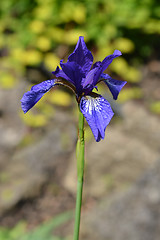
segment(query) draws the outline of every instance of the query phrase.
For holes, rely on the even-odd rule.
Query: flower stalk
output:
[[[76,207],[75,217],[74,236],[74,240],[78,240],[79,238],[80,221],[81,215],[82,194],[83,190],[83,184],[84,166],[84,145],[85,147],[84,138],[84,117],[81,111],[79,109],[79,117],[78,134],[78,138],[76,151],[77,163],[77,188]]]

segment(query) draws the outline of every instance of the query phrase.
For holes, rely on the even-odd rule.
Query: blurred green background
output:
[[[77,42],[79,36],[83,36],[88,47],[92,52],[94,56],[94,61],[102,60],[116,49],[120,50],[123,55],[114,61],[107,71],[112,73],[115,78],[128,81],[128,83],[122,91],[119,97],[119,103],[123,103],[131,99],[144,100],[147,106],[153,113],[160,114],[160,101],[159,92],[154,94],[149,91],[150,84],[145,85],[144,76],[144,66],[148,66],[148,63],[156,60],[160,58],[160,47],[159,43],[160,29],[160,6],[157,0],[114,0],[110,1],[104,0],[84,0],[83,1],[69,0],[1,0],[0,7],[0,85],[1,91],[9,92],[24,83],[23,89],[25,93],[32,85],[51,78],[51,72],[55,70],[61,59],[66,60],[68,55],[72,52]],[[49,93],[44,97],[42,102],[38,103],[34,110],[24,115],[20,109],[20,105],[16,112],[27,127],[27,131],[17,146],[25,146],[29,143],[33,142],[33,138],[28,133],[33,129],[47,126],[49,121],[57,110],[56,105],[66,108],[75,106],[71,94],[61,88],[53,93]],[[21,234],[26,232],[26,227],[20,223],[11,232],[6,229],[0,229],[0,240],[17,240]],[[47,231],[43,239],[61,239],[63,238],[53,237]],[[66,136],[62,136],[63,145],[67,148]],[[90,139],[90,130],[86,127],[87,133]],[[32,239],[30,234],[28,237],[22,239]],[[34,238],[40,240],[39,236]],[[100,86],[100,90],[105,91]],[[5,179],[1,176],[1,180]]]
[[[142,98],[142,93],[139,88],[139,84],[141,80],[141,73],[140,69],[142,65],[152,58],[157,58],[159,53],[159,45],[158,41],[160,32],[160,8],[158,1],[150,0],[145,0],[141,1],[135,0],[122,0],[120,4],[118,0],[109,1],[101,0],[94,1],[86,0],[81,1],[67,0],[60,1],[56,0],[21,0],[17,1],[11,0],[2,0],[0,6],[0,86],[3,88],[11,88],[17,84],[25,77],[30,84],[37,83],[51,77],[51,71],[55,70],[56,66],[59,65],[60,59],[65,59],[73,49],[80,35],[84,36],[88,47],[93,52],[95,61],[101,60],[107,55],[113,53],[114,49],[118,49],[124,53],[122,57],[112,63],[110,70],[120,77],[119,79],[128,81],[128,88],[132,86],[120,95],[120,100],[124,101],[130,98]],[[36,123],[33,123],[32,119],[25,120],[28,125],[42,125],[46,123],[45,119],[40,114],[39,118],[35,116],[28,116],[28,118],[36,117]],[[61,93],[57,92],[54,99],[47,99],[52,102],[61,102]],[[70,99],[65,95],[66,99],[68,105]],[[151,108],[157,109],[156,105]]]

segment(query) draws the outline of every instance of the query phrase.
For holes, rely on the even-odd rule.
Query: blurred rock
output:
[[[38,142],[33,145],[23,149],[14,154],[8,166],[7,165],[4,172],[3,170],[3,174],[5,181],[0,183],[0,214],[14,206],[17,202],[23,199],[37,196],[40,192],[41,188],[48,180],[50,176],[54,176],[55,180],[58,174],[62,175],[63,171],[67,168],[66,167],[64,159],[66,159],[66,165],[67,163],[67,158],[70,152],[71,148],[64,150],[63,147],[63,143],[61,139],[60,129],[56,128],[49,133],[43,138]],[[57,173],[57,165],[59,170]]]
[[[13,153],[15,149],[20,142],[23,138],[25,134],[26,128],[21,120],[19,116],[20,108],[20,100],[24,91],[25,87],[25,83],[23,82],[10,89],[0,89],[0,141],[0,167],[1,169],[3,165],[5,165],[10,161],[10,157]]]
[[[73,125],[73,119],[70,113],[66,112],[62,109],[56,112],[56,114],[43,131],[39,131],[37,135],[29,132],[29,128],[22,121],[19,116],[20,110],[21,112],[20,100],[23,94],[26,90],[26,85],[23,81],[22,84],[19,84],[14,88],[8,90],[0,89],[0,136],[1,134],[0,143],[0,215],[11,208],[21,200],[27,198],[34,197],[40,194],[42,187],[50,178],[50,176],[60,176],[66,168],[67,160],[70,153],[73,149],[75,143],[76,133],[76,129]],[[33,140],[34,144],[22,148],[21,143],[26,135],[26,133],[35,139]],[[58,170],[56,169],[58,164]]]
[[[153,61],[149,62],[148,67],[148,71],[154,72],[155,73],[159,73],[160,75],[160,62],[156,60],[151,60]]]
[[[19,112],[21,108],[20,98],[21,99],[23,95],[23,94],[27,87],[24,81],[22,81],[14,87],[10,89],[0,89],[0,105],[1,119],[1,123],[5,118],[6,123],[4,123],[8,126],[11,126],[19,124],[17,123],[21,124],[19,127],[22,126],[22,122],[21,121],[19,117]]]
[[[104,240],[122,240],[126,239],[133,240],[159,240],[160,232],[160,159],[154,166],[151,170],[147,171],[133,187],[128,191],[120,195],[115,195],[112,199],[108,200],[108,198],[103,201],[100,206],[95,208],[91,213],[85,214],[82,218],[82,236],[81,236],[83,240],[88,240],[90,239],[95,240],[99,239]]]
[[[123,119],[115,124],[113,125],[109,125],[106,130],[106,136],[104,140],[98,143],[96,143],[94,139],[91,143],[86,143],[86,159],[85,180],[84,195],[95,197],[101,197],[110,192],[116,192],[125,189],[139,177],[148,167],[152,165],[159,155],[160,149],[160,129],[159,118],[149,113],[142,105],[132,102],[128,102],[122,107]],[[70,191],[76,193],[76,165],[75,156],[72,156],[68,170],[64,179],[64,186]]]
[[[152,114],[144,108],[144,106],[139,103],[129,102],[125,104],[123,108],[124,118],[123,124],[119,127],[129,136],[138,139],[145,144],[150,148],[159,152],[160,152],[160,123],[159,125],[160,120],[158,116]]]
[[[160,98],[160,62],[156,60],[150,60],[152,61],[148,63],[148,65],[143,66],[142,69],[142,77],[141,86],[143,94],[143,100],[147,102],[145,103],[150,103],[158,100],[159,102]]]

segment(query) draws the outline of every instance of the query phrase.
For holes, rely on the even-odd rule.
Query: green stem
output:
[[[77,188],[76,208],[75,217],[74,237],[74,240],[78,240],[79,238],[80,221],[81,213],[82,195],[83,187],[83,183],[84,165],[84,117],[80,110],[79,111],[79,122],[78,137],[76,153],[77,157],[77,173],[78,177]]]

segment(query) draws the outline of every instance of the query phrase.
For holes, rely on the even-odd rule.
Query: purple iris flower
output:
[[[112,62],[114,58],[118,57],[122,54],[119,50],[115,50],[113,54],[108,56],[101,62],[99,61],[93,64],[93,58],[92,53],[88,50],[84,41],[84,37],[80,36],[74,51],[68,58],[68,61],[64,64],[62,59],[60,62],[61,70],[58,66],[55,71],[52,72],[55,77],[54,79],[45,81],[32,87],[30,91],[26,92],[21,99],[21,103],[22,109],[24,113],[28,112],[42,97],[46,93],[53,87],[57,85],[61,85],[65,86],[69,88],[73,91],[75,95],[81,111],[86,119],[92,131],[96,141],[98,142],[105,137],[105,131],[106,127],[109,123],[114,114],[108,101],[98,94],[92,91],[101,80],[107,85],[113,96],[113,99],[117,99],[119,93],[122,88],[126,83],[126,81],[121,81],[113,79],[107,74],[103,73]]]

